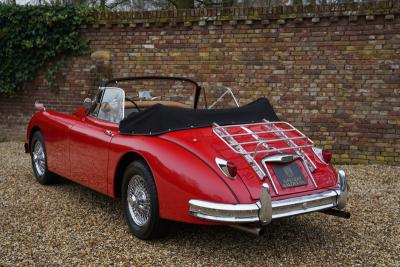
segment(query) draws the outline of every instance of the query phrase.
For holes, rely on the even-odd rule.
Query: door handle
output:
[[[113,132],[109,130],[105,130],[104,133],[109,136],[112,137],[114,136],[114,133]]]

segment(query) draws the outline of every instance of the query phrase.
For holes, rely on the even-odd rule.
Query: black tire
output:
[[[30,152],[33,171],[37,181],[42,185],[46,185],[54,183],[57,177],[54,173],[50,172],[47,167],[47,159],[46,148],[44,138],[40,131],[36,131],[33,135],[31,139],[30,146]],[[35,146],[39,146],[40,144],[43,150],[44,160],[43,159],[44,164],[43,169],[38,167],[35,162]]]
[[[167,222],[159,217],[159,209],[157,191],[153,176],[146,163],[142,161],[134,161],[127,166],[123,176],[122,191],[121,195],[122,199],[122,206],[127,223],[132,233],[137,237],[143,240],[157,239],[165,235],[167,228]],[[133,210],[138,210],[142,207],[141,211],[146,210],[145,214],[147,214],[146,220],[142,220],[142,224],[136,222],[140,219],[140,216],[135,216]],[[143,189],[138,191],[143,193],[138,198],[134,198],[134,203],[132,200],[132,194],[128,193],[129,188],[136,188]],[[138,181],[139,185],[135,186],[135,181]],[[128,195],[130,197],[131,205],[128,201]],[[145,207],[150,207],[149,211]]]

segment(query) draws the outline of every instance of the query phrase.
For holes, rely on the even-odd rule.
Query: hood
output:
[[[263,183],[267,183],[271,190],[271,197],[283,197],[287,195],[294,194],[326,188],[335,186],[337,182],[336,173],[334,169],[329,165],[321,161],[309,147],[303,150],[314,164],[316,168],[312,171],[312,176],[318,189],[316,189],[312,180],[307,173],[302,159],[295,159],[292,163],[296,164],[307,180],[307,184],[300,186],[284,188],[280,183],[275,173],[278,169],[275,167],[283,163],[267,163],[263,164],[262,161],[265,157],[283,152],[261,153],[257,153],[255,160],[258,164],[264,173],[270,172],[271,179],[267,176],[260,178],[244,156],[235,152],[214,133],[212,127],[202,128],[187,130],[176,131],[160,135],[159,137],[174,143],[183,147],[190,151],[214,168],[227,182],[231,189],[238,194],[244,194],[237,191],[244,189],[237,184],[242,183],[254,201],[260,199],[260,189]],[[224,175],[215,162],[216,157],[231,161],[237,166],[238,173],[237,178],[233,180]],[[277,134],[271,134],[267,137],[271,140],[280,138]],[[276,142],[275,147],[285,146],[279,142]],[[256,132],[262,130],[253,127],[251,130]],[[242,141],[255,140],[252,136],[245,137],[250,139]],[[284,152],[286,153],[290,152],[294,154],[293,150]]]

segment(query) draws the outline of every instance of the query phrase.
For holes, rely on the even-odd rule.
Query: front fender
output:
[[[216,172],[212,167],[187,150],[175,144],[157,137],[141,136],[127,136],[117,134],[113,139],[110,147],[109,162],[109,190],[113,190],[116,170],[119,160],[127,153],[133,151],[139,154],[145,159],[151,170],[154,177],[157,188],[160,212],[160,216],[165,219],[173,220],[192,223],[211,224],[189,215],[189,201],[192,199],[200,199],[215,202],[219,202],[235,204],[239,203],[238,199],[227,184]]]

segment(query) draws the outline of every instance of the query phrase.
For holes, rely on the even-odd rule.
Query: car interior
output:
[[[93,116],[103,120],[118,123],[123,119],[133,113],[137,113],[145,110],[157,104],[161,104],[165,106],[181,108],[193,108],[190,105],[172,100],[164,100],[161,98],[174,98],[169,96],[152,96],[151,91],[139,91],[136,96],[129,96],[125,95],[125,90],[117,87],[107,87],[102,90],[102,96],[96,96],[97,103],[90,113]]]
[[[214,93],[216,97],[210,97],[214,101],[208,106],[205,91],[194,81],[186,78],[154,76],[155,77],[144,76],[142,77],[132,77],[118,78],[103,82],[97,94],[93,100],[88,99],[91,106],[89,110],[89,115],[108,122],[118,123],[132,114],[138,114],[160,103],[163,107],[170,107],[186,109],[197,109],[201,91],[204,95],[204,109],[210,109],[229,107],[229,103],[233,103],[233,107],[239,107],[239,104],[232,91],[229,87],[220,86],[215,89],[211,89],[211,93]],[[131,85],[132,80],[137,82]]]

